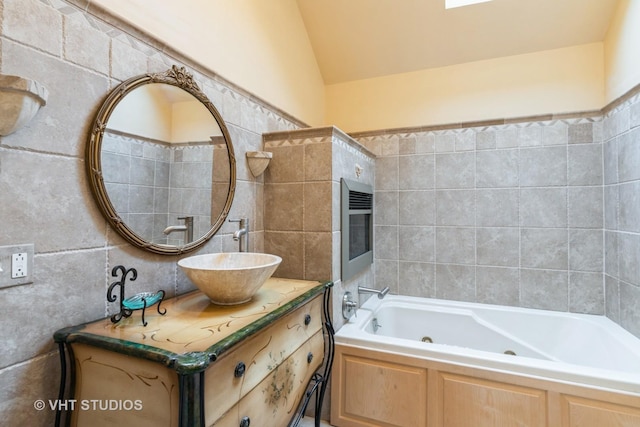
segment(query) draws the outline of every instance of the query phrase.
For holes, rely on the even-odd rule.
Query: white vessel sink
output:
[[[179,260],[178,264],[187,276],[199,290],[209,297],[212,302],[222,305],[230,305],[239,304],[249,301],[258,290],[274,272],[283,259],[275,255],[259,253],[239,252],[232,253],[217,253],[192,256]]]

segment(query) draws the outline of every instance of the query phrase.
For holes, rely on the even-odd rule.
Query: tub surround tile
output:
[[[619,281],[613,277],[605,274],[604,280],[605,288],[605,302],[606,316],[611,319],[617,323],[620,323],[620,292]]]
[[[493,150],[491,151],[479,151],[476,155],[476,187],[517,187],[519,183],[519,159],[518,150]]]
[[[376,191],[374,197],[374,224],[379,225],[396,225],[399,223],[398,218],[403,213],[399,213],[398,200],[399,196],[402,200],[403,194],[395,191]],[[412,203],[417,202],[412,200]]]
[[[435,232],[433,227],[419,227],[403,226],[398,228],[398,259],[402,261],[435,262]]]
[[[436,192],[436,224],[444,226],[475,226],[475,199],[473,190],[440,190]]]
[[[568,226],[571,228],[583,228],[602,229],[603,225],[603,188],[600,186],[594,186],[592,187],[570,187],[567,189],[568,203]]]
[[[598,144],[589,144],[585,145],[570,145],[568,148],[568,185],[573,186],[602,185],[603,179],[603,159],[602,146]]]
[[[517,268],[488,267],[478,266],[476,270],[477,301],[482,303],[515,306],[519,306],[519,272]]]
[[[375,240],[374,244],[376,249],[376,259],[398,259],[398,236],[399,232],[398,227],[386,226],[374,226],[374,236]]]
[[[613,277],[619,277],[618,258],[618,233],[611,231],[605,231],[604,234],[605,243],[604,252],[604,274]]]
[[[431,226],[435,225],[435,209],[436,203],[435,192],[430,190],[411,190],[397,193],[399,198],[398,221],[398,225],[410,225]],[[386,201],[376,200],[376,216],[382,210],[386,209]],[[393,202],[389,206],[394,207]]]
[[[637,302],[640,301],[640,287],[636,286],[621,281],[619,282],[620,302],[620,324],[636,336],[640,336],[640,314],[638,311],[638,306]]]
[[[436,266],[436,298],[464,301],[476,301],[475,267],[473,266],[438,263]]]
[[[479,189],[475,191],[476,201],[476,226],[481,227],[517,227],[519,223],[519,191],[516,189]]]
[[[400,156],[398,160],[399,177],[398,182],[399,188],[410,190],[420,190],[433,189],[434,185],[434,156],[429,154],[422,155]]]
[[[520,190],[520,227],[543,227],[556,228],[560,227],[567,228],[567,190],[565,186],[558,188],[529,188]]]
[[[640,259],[640,235],[627,233],[618,233],[618,262],[619,274],[618,278],[623,281],[636,286],[640,286],[640,263],[638,263],[638,259]]]
[[[607,230],[617,230],[619,226],[619,185],[609,185],[604,187],[604,228]]]
[[[598,272],[602,273],[603,269],[603,250],[604,244],[602,231],[598,230],[593,230],[571,229],[569,235],[569,269],[577,271],[583,271]]]
[[[435,165],[436,169],[435,176],[435,184],[437,189],[452,189],[473,188],[475,184],[475,153],[461,152],[463,153],[453,153],[437,154],[435,160]]]
[[[568,268],[568,239],[566,229],[521,229],[521,263],[522,267],[567,270]]]
[[[471,228],[438,227],[436,230],[436,249],[435,254],[437,264],[444,263],[466,264],[475,265],[475,230]]]
[[[418,296],[432,298],[436,297],[435,274],[435,264],[431,263],[417,262],[399,261],[399,280],[402,285],[402,295]]]
[[[557,147],[547,147],[523,148],[519,149],[520,157],[519,161],[520,171],[519,184],[524,187],[563,186],[567,184],[567,149],[563,146]]]
[[[381,157],[376,160],[376,170],[375,187],[376,191],[393,190],[398,191],[398,171],[399,157]]]
[[[520,302],[522,307],[562,311],[568,311],[568,275],[566,271],[521,269],[520,276]]]
[[[476,256],[478,265],[493,266],[518,267],[520,260],[520,236],[517,228],[478,228],[476,237],[477,241]],[[517,275],[516,277],[516,285],[517,283]]]
[[[636,233],[640,232],[640,180],[622,183],[618,187],[618,201],[618,229],[622,231],[634,232]]]
[[[588,314],[601,315],[605,313],[604,303],[605,299],[604,295],[603,278],[601,273],[588,273],[571,271],[569,277],[569,311],[579,313],[584,313]]]

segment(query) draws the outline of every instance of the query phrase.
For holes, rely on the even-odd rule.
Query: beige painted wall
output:
[[[605,49],[606,98],[607,103],[616,99],[632,88],[640,83],[640,1],[634,0],[621,0],[604,41]]]
[[[604,104],[604,90],[603,43],[595,43],[573,47],[480,61],[445,67],[326,86],[326,120],[347,132],[449,123],[599,109]]]
[[[150,6],[149,0],[92,0],[97,4],[163,41],[175,49],[192,58],[237,85],[312,126],[322,125],[324,121],[324,85],[301,17],[295,0],[186,0],[162,3],[162,7]]]

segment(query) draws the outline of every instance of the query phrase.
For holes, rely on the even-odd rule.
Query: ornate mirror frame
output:
[[[221,227],[229,213],[235,192],[236,178],[236,162],[232,142],[227,128],[219,112],[193,79],[192,75],[183,67],[174,66],[166,72],[140,75],[129,79],[117,86],[106,98],[96,115],[92,125],[86,152],[86,170],[91,190],[102,213],[114,229],[127,241],[137,247],[153,253],[165,255],[178,255],[192,251],[204,245]],[[149,242],[134,231],[119,215],[108,195],[104,181],[101,156],[103,139],[109,118],[120,101],[134,89],[152,83],[162,83],[178,87],[191,94],[206,107],[218,124],[226,145],[229,161],[229,183],[226,201],[217,218],[211,218],[212,225],[209,231],[193,241],[180,246]]]

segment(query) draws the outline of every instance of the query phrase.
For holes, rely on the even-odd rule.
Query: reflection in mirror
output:
[[[192,80],[187,87],[178,86],[172,80],[157,82],[159,75],[151,75],[152,79],[128,88],[117,102],[104,102],[111,107],[103,122],[98,120],[100,133],[91,135],[90,146],[95,152],[88,160],[97,162],[102,173],[94,192],[99,200],[104,191],[104,199],[99,204],[116,229],[132,243],[158,253],[182,253],[200,246],[219,228],[229,210],[235,184],[235,162],[232,148],[225,125],[217,112],[200,91],[194,93]],[[162,80],[175,75],[176,68],[160,76]]]

